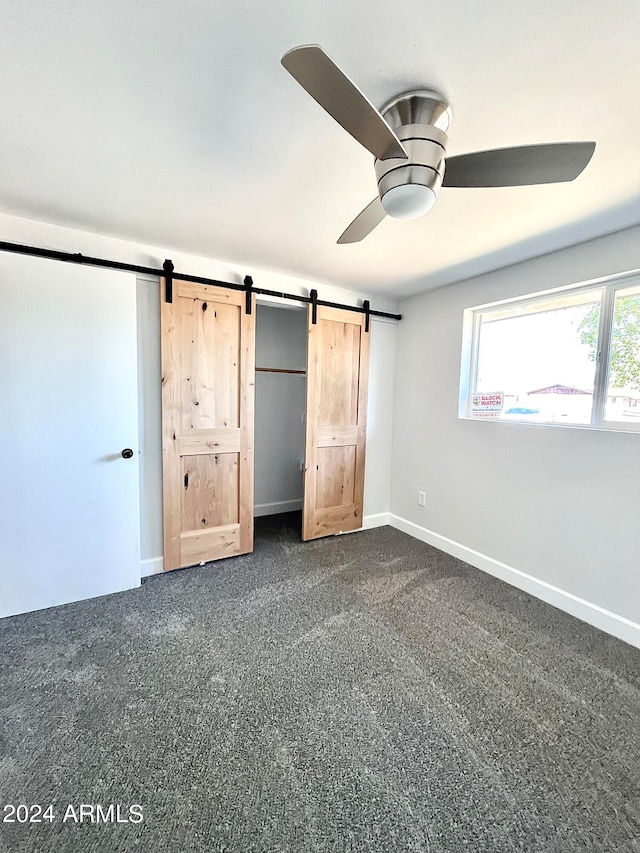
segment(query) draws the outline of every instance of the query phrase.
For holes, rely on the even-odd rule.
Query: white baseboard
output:
[[[161,573],[163,572],[163,557],[158,557],[149,559],[141,560],[141,578]]]
[[[254,517],[258,517],[300,510],[302,507],[302,499],[297,499],[295,500],[281,501],[254,505]]]
[[[384,512],[363,517],[362,529],[370,529],[391,524],[391,518],[390,513]]]
[[[347,535],[369,529],[371,529],[391,524],[390,523],[390,513],[380,513],[378,514],[374,514],[367,516],[363,516],[363,522],[361,527],[350,530],[340,531],[338,535]]]
[[[284,512],[294,511],[302,508],[302,500],[293,500],[291,501],[277,502],[259,505],[255,505],[254,510],[254,517],[264,516]],[[141,560],[141,578],[158,574],[163,572],[163,557],[161,556],[156,558]],[[390,513],[381,513],[363,517],[363,525],[361,529],[369,529],[390,524]]]
[[[433,546],[558,608],[581,620],[640,649],[640,625],[574,595],[443,536],[390,513],[388,523],[411,536]]]

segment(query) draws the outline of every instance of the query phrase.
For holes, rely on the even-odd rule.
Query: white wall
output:
[[[265,515],[298,509],[302,506],[303,478],[301,463],[304,457],[305,427],[304,422],[306,382],[305,375],[257,372],[255,392],[255,492],[254,515]],[[256,367],[263,367],[306,371],[307,315],[305,308],[281,308],[277,306],[258,304],[256,314]]]
[[[393,431],[393,404],[395,389],[395,370],[397,333],[404,320],[397,322],[372,318],[371,323],[370,373],[368,395],[366,455],[363,523],[365,527],[386,523],[390,503],[391,454]]]
[[[158,293],[158,279],[137,277],[138,352],[139,396],[138,400],[140,461],[140,512],[141,526],[140,537],[141,557],[146,571],[162,569],[163,532],[162,517],[162,452],[161,405],[160,300]]]
[[[241,283],[245,275],[252,275],[255,286],[307,296],[310,288],[317,288],[321,299],[354,305],[367,298],[372,300],[372,308],[395,313],[398,305],[392,300],[339,288],[326,283],[311,281],[179,252],[168,247],[151,246],[31,220],[0,214],[0,240],[31,245],[159,268],[167,257],[172,259],[177,272]],[[140,399],[141,554],[143,575],[162,569],[162,513],[160,395],[159,297],[157,280],[138,275],[138,319],[139,327],[138,372]],[[365,472],[365,523],[375,523],[374,515],[383,521],[389,507],[389,481],[393,400],[393,367],[395,360],[395,322],[372,321],[371,362],[368,416],[370,425]],[[290,301],[261,296],[261,301],[290,306]]]
[[[514,423],[458,419],[463,310],[472,306],[604,276],[640,267],[640,230],[639,226],[411,298],[399,306],[404,318],[398,326],[391,489],[391,512],[400,527],[588,620],[631,641],[640,637],[626,620],[640,624],[640,434]],[[427,507],[417,506],[417,490],[427,492]]]

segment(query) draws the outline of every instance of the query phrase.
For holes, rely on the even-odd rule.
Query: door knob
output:
[[[124,459],[128,459],[132,458],[134,454],[133,450],[129,448],[126,448],[122,450],[121,454]]]

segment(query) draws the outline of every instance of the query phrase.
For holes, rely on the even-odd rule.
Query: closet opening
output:
[[[254,485],[254,538],[257,546],[264,539],[283,538],[300,541],[302,536],[303,475],[304,471],[307,352],[307,306],[258,304],[256,308],[255,388]]]

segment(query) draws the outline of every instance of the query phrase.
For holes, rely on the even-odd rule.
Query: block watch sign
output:
[[[502,411],[504,406],[504,392],[493,392],[489,393],[477,393],[471,396],[471,415],[474,417],[498,417]]]

